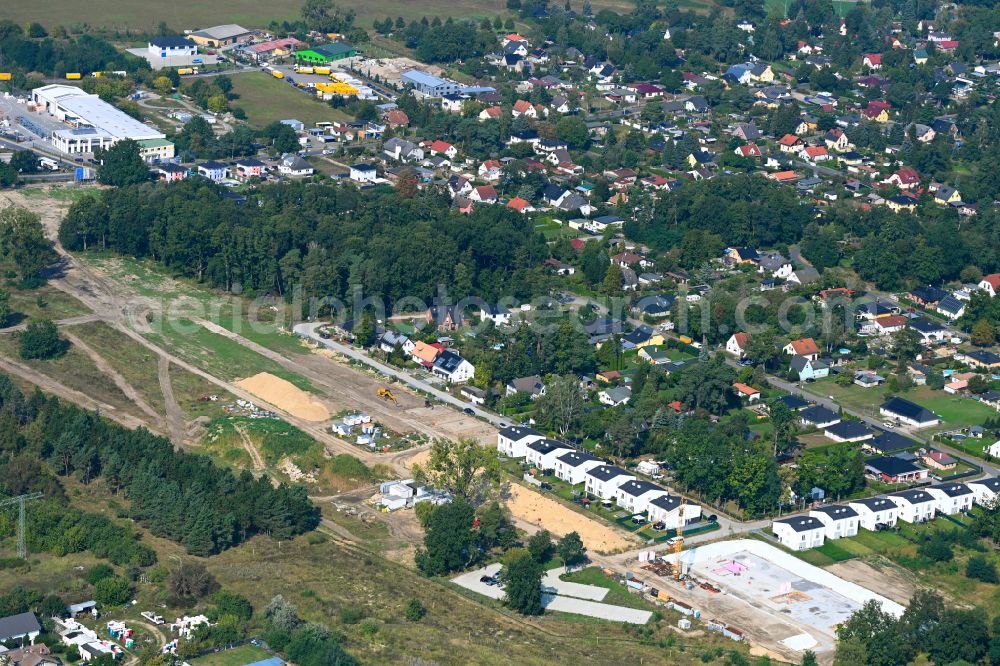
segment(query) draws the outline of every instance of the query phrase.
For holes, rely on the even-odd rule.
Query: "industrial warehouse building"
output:
[[[54,84],[34,89],[32,93],[32,101],[54,117],[68,125],[66,129],[55,130],[43,138],[49,139],[58,150],[68,154],[91,153],[96,150],[108,148],[123,139],[133,139],[150,147],[142,148],[144,159],[152,159],[154,155],[146,153],[147,149],[155,152],[155,158],[162,159],[174,152],[172,144],[168,148],[164,145],[165,133],[140,122],[99,98],[73,86]]]
[[[463,92],[464,88],[461,84],[431,75],[419,70],[409,70],[401,74],[401,80],[404,86],[412,86],[415,90],[428,96],[439,97],[451,94],[458,94]]]
[[[236,24],[225,24],[199,30],[191,33],[186,37],[196,44],[203,47],[218,48],[252,40],[253,36],[252,32]]]
[[[314,49],[298,51],[295,54],[296,61],[300,63],[311,64],[323,64],[356,56],[358,55],[357,49],[345,43],[337,42],[315,46]]]

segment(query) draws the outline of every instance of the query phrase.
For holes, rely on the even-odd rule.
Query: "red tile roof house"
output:
[[[484,203],[495,203],[498,198],[496,191],[492,185],[477,186],[469,196],[471,200]]]
[[[458,151],[453,145],[442,140],[436,140],[430,144],[429,149],[432,155],[444,154],[449,158],[453,158],[457,155]]]
[[[796,152],[801,144],[802,143],[801,139],[793,134],[786,134],[777,142],[782,153],[783,152]]]
[[[746,157],[761,157],[762,153],[759,147],[754,142],[746,145],[737,147],[734,152],[739,156]]]
[[[741,399],[745,399],[749,402],[754,402],[760,399],[761,392],[743,383],[734,383],[733,387]]]
[[[525,214],[534,211],[534,209],[528,201],[519,197],[515,197],[508,202],[507,207],[520,213]]]
[[[862,64],[866,67],[870,69],[881,69],[882,65],[882,58],[881,54],[866,54],[863,58]]]
[[[919,185],[920,181],[919,175],[914,168],[905,167],[898,170],[883,180],[882,183],[894,185],[901,189],[906,190],[911,189]]]
[[[517,100],[514,104],[512,110],[512,116],[516,118],[523,115],[532,118],[537,118],[537,113],[535,107],[525,100]]]
[[[794,340],[784,347],[783,351],[787,354],[802,356],[814,361],[818,359],[820,351],[815,341],[811,338],[804,338],[802,339]]]
[[[747,345],[749,341],[750,337],[749,333],[743,332],[737,332],[730,337],[726,344],[726,351],[735,356],[742,359],[746,352]]]

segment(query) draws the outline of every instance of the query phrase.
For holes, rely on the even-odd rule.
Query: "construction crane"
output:
[[[387,389],[383,388],[377,391],[377,395],[382,398],[386,400],[391,400],[393,403],[398,405],[398,401],[392,392]]]
[[[26,559],[27,553],[25,535],[25,506],[26,502],[39,499],[43,496],[41,492],[22,495],[4,500],[0,500],[0,509],[4,509],[10,506],[17,505],[18,509],[17,544],[17,556],[21,559]]]
[[[673,550],[676,556],[676,562],[674,568],[674,579],[680,581],[682,574],[682,562],[683,536],[685,505],[685,500],[682,496],[678,511],[678,516],[676,529],[675,541],[673,546]]]

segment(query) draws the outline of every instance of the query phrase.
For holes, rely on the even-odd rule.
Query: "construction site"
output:
[[[672,550],[658,556],[652,551],[640,552],[638,568],[629,574],[632,579],[656,591],[655,596],[683,614],[698,618],[715,618],[759,646],[778,657],[798,661],[807,649],[821,656],[832,656],[836,643],[836,628],[869,600],[877,600],[886,612],[899,616],[905,610],[903,606],[872,591],[799,559],[765,542],[753,538],[712,542],[678,553]]]

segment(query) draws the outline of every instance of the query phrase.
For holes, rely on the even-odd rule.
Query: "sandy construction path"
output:
[[[635,548],[637,542],[622,535],[612,528],[594,519],[570,509],[559,502],[516,484],[511,484],[509,491],[510,496],[506,504],[512,515],[517,519],[548,530],[554,535],[560,537],[574,531],[578,533],[588,550],[606,553]]]

